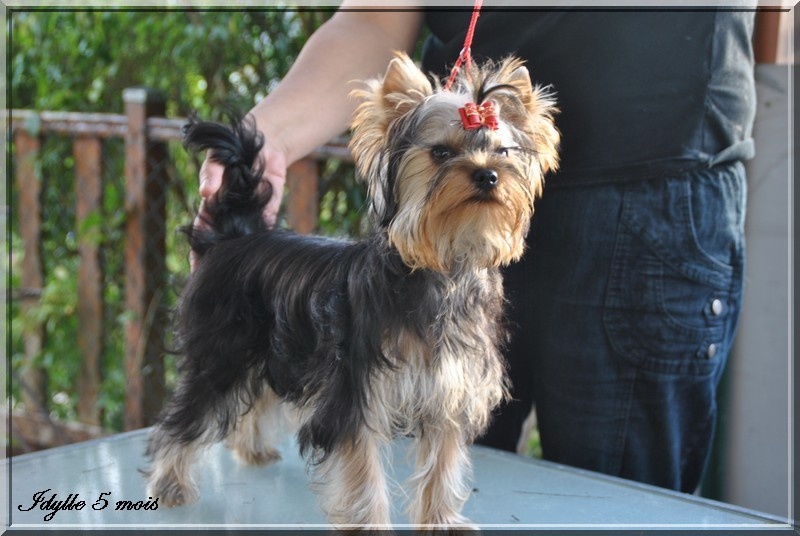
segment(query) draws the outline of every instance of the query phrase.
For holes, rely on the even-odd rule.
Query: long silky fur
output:
[[[184,145],[192,151],[209,151],[210,160],[224,166],[223,180],[214,202],[207,205],[203,226],[187,225],[181,229],[188,237],[190,245],[199,258],[216,243],[266,229],[263,213],[264,207],[271,197],[271,188],[268,182],[261,180],[265,166],[259,154],[264,144],[263,136],[257,129],[252,115],[241,118],[233,113],[230,117],[230,126],[212,122],[199,121],[194,117],[183,127]]]
[[[192,150],[202,150],[225,167],[222,189],[206,208],[208,217],[187,233],[198,260],[178,303],[174,322],[176,351],[184,356],[175,392],[150,436],[148,451],[153,460],[148,491],[168,505],[182,504],[198,496],[190,468],[202,447],[228,437],[241,460],[271,460],[277,458],[271,437],[259,447],[256,438],[274,431],[260,428],[277,406],[289,405],[300,416],[299,447],[319,478],[325,510],[333,522],[380,527],[390,523],[388,498],[380,451],[395,435],[413,435],[419,447],[416,469],[409,482],[418,490],[412,510],[416,524],[458,526],[467,522],[459,513],[469,494],[467,445],[486,428],[492,410],[509,395],[501,349],[507,337],[503,321],[504,302],[500,270],[479,248],[466,249],[441,269],[410,264],[390,237],[398,211],[409,203],[398,184],[428,189],[422,212],[438,199],[430,191],[451,166],[424,164],[425,173],[401,177],[402,155],[421,151],[415,144],[423,121],[415,111],[434,89],[406,56],[392,62],[383,82],[370,83],[370,98],[359,108],[352,140],[358,168],[368,182],[376,231],[359,242],[300,235],[266,228],[262,214],[271,192],[260,181],[264,167],[259,155],[264,143],[251,118],[234,119],[230,126],[192,120],[185,130],[185,143]],[[527,206],[538,191],[544,170],[554,167],[557,133],[550,123],[550,102],[531,92],[529,77],[511,60],[497,68],[501,81],[481,85],[480,92],[492,92],[493,98],[508,100],[521,145],[534,147],[511,162],[500,162],[499,155],[477,156],[478,164],[468,163],[470,156],[460,156],[461,166],[495,166],[507,181],[531,181],[528,188],[506,186],[502,207]],[[461,134],[464,151],[481,155],[490,144],[484,135]],[[471,228],[454,226],[461,242],[486,238]],[[452,94],[441,103],[455,117]],[[427,135],[440,135],[436,123],[424,127]],[[524,235],[527,225],[512,230],[515,239]],[[506,235],[489,225],[484,228],[506,240]],[[440,229],[445,244],[453,229]],[[256,424],[251,433],[235,427]],[[414,235],[402,225],[393,231]]]
[[[369,381],[380,370],[395,366],[385,354],[385,333],[411,332],[420,340],[438,339],[442,335],[431,332],[431,326],[441,325],[437,318],[449,292],[449,278],[427,271],[410,271],[379,232],[360,243],[309,236],[265,228],[261,214],[268,197],[258,192],[258,173],[251,170],[262,142],[247,121],[229,126],[193,121],[186,129],[186,145],[199,150],[210,150],[211,158],[226,166],[222,192],[209,211],[208,228],[189,233],[192,244],[201,254],[201,262],[182,293],[175,317],[176,352],[186,357],[181,364],[179,384],[161,419],[161,428],[182,442],[192,442],[212,430],[217,441],[226,436],[237,417],[258,399],[265,384],[286,400],[303,407],[313,399],[313,410],[297,434],[302,451],[319,463],[341,442],[353,437],[364,423]],[[499,318],[502,304],[497,302],[494,313]]]

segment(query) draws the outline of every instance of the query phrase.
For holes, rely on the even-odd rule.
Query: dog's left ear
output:
[[[502,62],[494,82],[499,87],[510,87],[513,91],[506,92],[501,90],[496,93],[501,103],[501,116],[529,138],[537,157],[543,174],[558,168],[558,149],[560,141],[560,134],[554,123],[554,117],[557,112],[554,95],[549,89],[533,85],[528,69],[519,60],[510,58]]]

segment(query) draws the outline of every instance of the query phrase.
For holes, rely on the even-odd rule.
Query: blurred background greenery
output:
[[[123,114],[122,90],[132,87],[155,88],[166,97],[166,117],[186,117],[192,113],[217,121],[230,109],[245,111],[267,94],[288,70],[309,35],[333,14],[326,9],[195,10],[78,9],[11,11],[8,61],[11,109]],[[114,432],[123,429],[125,376],[122,362],[126,313],[124,303],[124,144],[120,138],[103,141],[103,196],[102,213],[77,225],[75,221],[75,183],[71,138],[48,134],[42,138],[37,166],[42,182],[42,251],[44,283],[39,299],[23,315],[19,299],[10,302],[13,407],[20,408],[19,372],[25,350],[21,334],[26,326],[43,325],[45,344],[33,362],[47,371],[48,411],[53,418],[76,419],[76,380],[82,358],[76,344],[78,238],[90,236],[100,244],[104,276],[104,350],[101,393],[102,427]],[[178,143],[169,143],[167,205],[167,259],[170,292],[162,305],[170,307],[188,271],[187,248],[175,229],[190,221],[196,204],[198,156],[188,155]],[[333,160],[323,162],[319,195],[320,216],[317,233],[355,236],[362,232],[364,197],[354,179],[352,167]],[[7,181],[9,207],[10,289],[18,289],[22,246],[14,209],[18,194],[12,180]],[[167,381],[174,381],[174,359],[168,356]],[[8,147],[13,167],[13,141]]]

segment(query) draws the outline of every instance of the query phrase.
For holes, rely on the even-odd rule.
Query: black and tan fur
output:
[[[310,463],[325,511],[334,525],[389,526],[390,497],[382,463],[384,448],[397,436],[414,436],[418,451],[409,510],[413,524],[431,526],[462,526],[468,521],[459,514],[470,492],[468,445],[486,428],[492,411],[509,393],[501,351],[506,337],[503,322],[504,299],[499,268],[521,257],[535,198],[540,194],[545,173],[557,165],[558,134],[553,125],[554,104],[548,94],[532,86],[526,69],[513,58],[464,72],[450,92],[432,84],[406,56],[397,55],[383,78],[371,81],[355,96],[363,100],[355,115],[351,147],[358,170],[369,191],[374,233],[364,241],[350,242],[266,229],[260,216],[268,196],[259,185],[258,152],[263,142],[247,120],[230,128],[208,123],[190,123],[185,140],[192,149],[210,149],[213,158],[226,166],[223,189],[211,207],[208,227],[189,232],[199,262],[180,299],[175,329],[180,351],[185,355],[175,393],[150,437],[149,493],[168,506],[190,502],[198,496],[191,469],[205,445],[225,439],[242,462],[262,465],[278,458],[275,435],[285,414],[296,416],[300,449]],[[480,102],[493,99],[501,117],[498,130],[465,131],[456,110],[468,101]]]

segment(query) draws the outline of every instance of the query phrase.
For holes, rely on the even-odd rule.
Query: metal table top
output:
[[[283,460],[266,467],[239,466],[221,443],[206,451],[196,466],[201,497],[196,504],[175,508],[148,508],[144,477],[139,471],[148,465],[144,455],[147,429],[83,443],[10,458],[10,497],[2,497],[0,504],[9,504],[11,528],[131,528],[327,528],[326,520],[309,485],[309,475],[292,439],[287,439],[281,449]],[[787,521],[721,503],[478,446],[472,446],[473,492],[463,512],[483,529],[668,529],[701,528],[770,529],[788,528]],[[410,474],[410,442],[400,439],[392,448],[392,480],[401,483]],[[83,508],[56,511],[48,522],[43,518],[52,512],[33,507],[35,494],[41,492],[43,501],[56,494],[55,501],[72,499],[73,507],[84,501]],[[393,520],[400,529],[409,522],[403,511],[403,492],[397,484]],[[117,501],[128,501],[139,509],[116,509]]]

